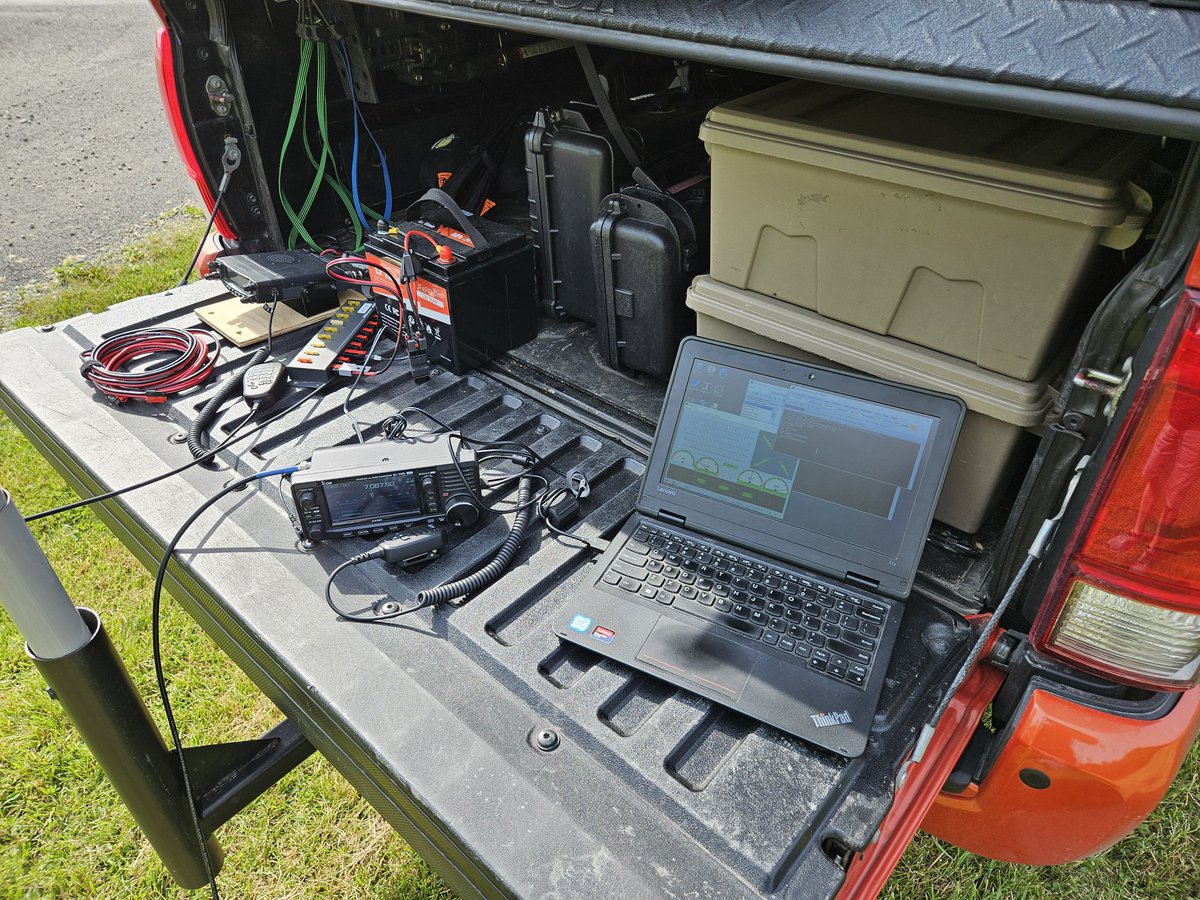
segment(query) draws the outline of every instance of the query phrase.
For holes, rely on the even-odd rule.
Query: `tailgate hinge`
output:
[[[1106,418],[1111,419],[1119,402],[1131,379],[1132,359],[1128,358],[1121,364],[1121,374],[1118,375],[1096,369],[1086,368],[1079,370],[1073,377],[1072,381],[1075,386],[1104,395],[1109,399],[1103,410]]]

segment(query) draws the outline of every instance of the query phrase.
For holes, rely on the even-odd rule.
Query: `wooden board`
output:
[[[244,302],[235,295],[208,305],[197,308],[196,313],[202,323],[212,328],[240,349],[263,341],[267,338],[268,313],[261,304]],[[318,315],[305,317],[286,305],[278,304],[272,325],[272,333],[276,336],[321,323],[330,316],[332,309],[324,311]]]

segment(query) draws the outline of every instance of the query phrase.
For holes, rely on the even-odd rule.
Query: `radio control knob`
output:
[[[433,474],[426,474],[420,477],[420,486],[423,492],[433,492],[436,488],[436,483]]]
[[[479,510],[473,499],[469,495],[459,494],[450,497],[446,504],[445,511],[446,520],[454,527],[468,527],[476,522],[479,517]]]
[[[306,490],[299,493],[299,504],[304,507],[312,507],[317,505],[315,492],[311,490]]]

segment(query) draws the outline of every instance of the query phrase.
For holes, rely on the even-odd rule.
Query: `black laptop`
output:
[[[554,624],[559,637],[654,675],[846,757],[863,753],[897,633],[965,408],[957,398],[691,337],[681,345],[635,511]]]

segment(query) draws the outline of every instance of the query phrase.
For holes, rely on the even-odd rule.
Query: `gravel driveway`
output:
[[[154,36],[159,23],[147,0],[0,0],[0,303],[11,300],[17,287],[46,277],[48,270],[68,256],[92,257],[149,227],[160,213],[188,202],[199,204],[198,195],[178,160],[161,105],[153,63]]]

